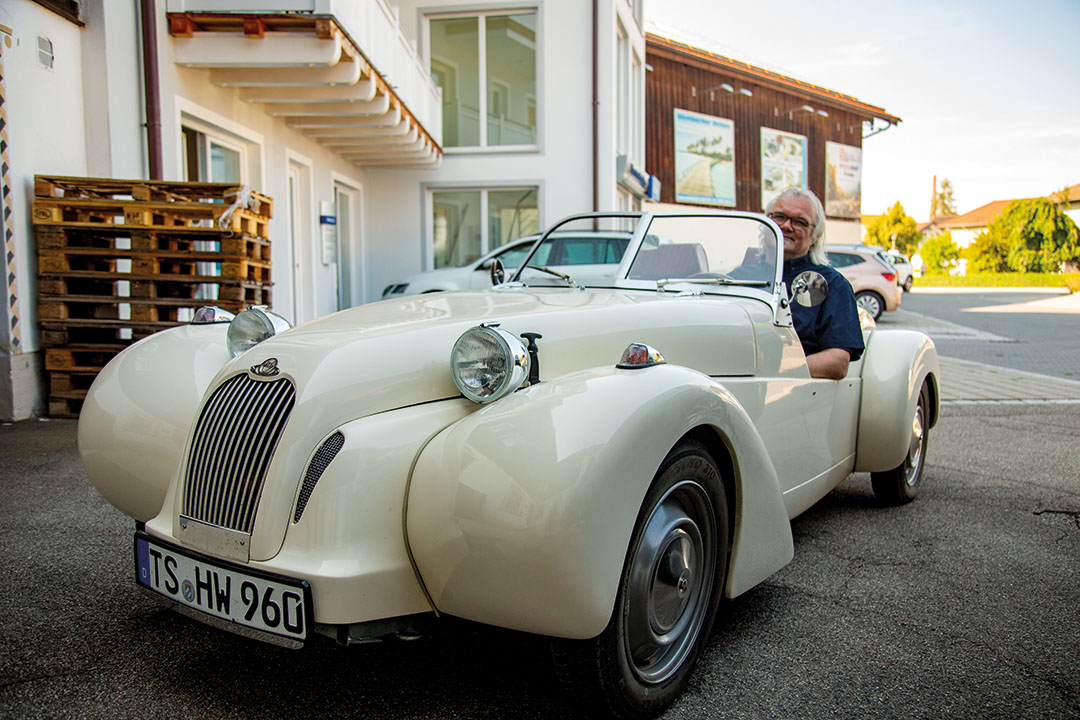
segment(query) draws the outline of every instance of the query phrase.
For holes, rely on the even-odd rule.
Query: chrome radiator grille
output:
[[[245,375],[237,375],[224,383],[216,390],[203,408],[193,438],[188,464],[182,513],[194,519],[240,532],[251,533],[260,494],[268,466],[294,405],[295,389],[290,380],[256,381]]]

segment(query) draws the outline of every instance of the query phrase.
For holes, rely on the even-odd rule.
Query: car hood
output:
[[[393,299],[343,311],[296,327],[260,344],[228,363],[218,380],[275,358],[280,373],[290,378],[296,387],[295,421],[324,425],[329,429],[347,421],[378,412],[460,395],[450,375],[449,360],[454,341],[466,330],[482,322],[495,323],[516,335],[531,331],[543,336],[537,340],[541,382],[579,369],[616,364],[629,342],[644,342],[657,348],[669,362],[691,367],[709,375],[753,375],[755,368],[754,332],[748,314],[750,307],[764,313],[769,306],[757,300],[708,296],[682,297],[666,294],[604,290],[510,289],[498,291],[464,291]]]
[[[751,375],[755,368],[755,342],[750,313],[760,322],[769,322],[766,302],[605,290],[532,289],[517,288],[494,291],[464,291],[390,300],[350,309],[294,328],[259,344],[228,363],[211,385],[209,392],[241,375],[271,375],[273,382],[288,377],[295,391],[294,403],[280,437],[261,496],[250,545],[250,559],[265,560],[276,555],[283,541],[300,478],[315,449],[331,434],[350,421],[404,407],[460,396],[449,371],[452,345],[464,331],[482,322],[495,323],[513,333],[535,332],[543,336],[537,340],[541,382],[555,382],[573,370],[616,365],[629,342],[646,342],[664,353],[668,361],[691,367],[711,375]],[[178,516],[173,518],[173,533],[177,537],[183,527]],[[262,417],[273,417],[269,404],[258,411]],[[206,410],[203,417],[217,417]]]

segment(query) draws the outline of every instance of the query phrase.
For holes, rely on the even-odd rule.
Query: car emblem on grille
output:
[[[277,358],[272,357],[267,359],[260,364],[252,366],[251,365],[250,372],[258,376],[269,377],[277,375],[279,371],[277,364],[278,363]]]

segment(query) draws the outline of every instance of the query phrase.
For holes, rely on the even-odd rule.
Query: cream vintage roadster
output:
[[[104,498],[135,520],[133,569],[139,584],[188,614],[260,639],[295,646],[323,634],[345,644],[400,633],[424,619],[453,616],[550,637],[560,677],[568,692],[596,715],[640,718],[658,715],[684,687],[723,600],[747,592],[793,558],[791,521],[853,472],[869,472],[874,493],[888,504],[911,500],[920,485],[929,432],[938,417],[938,362],[933,342],[920,332],[878,329],[864,316],[865,353],[840,381],[811,378],[792,323],[790,302],[819,303],[824,277],[812,274],[783,287],[779,228],[764,216],[735,211],[685,214],[590,214],[562,220],[548,233],[623,234],[629,239],[620,263],[591,267],[587,278],[525,262],[514,271],[494,265],[492,289],[405,297],[357,307],[295,327],[263,308],[232,315],[203,307],[191,324],[152,335],[122,352],[97,376],[80,415],[78,441],[87,473]]]

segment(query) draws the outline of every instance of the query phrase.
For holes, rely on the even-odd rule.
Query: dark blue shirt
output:
[[[829,291],[823,303],[813,307],[806,307],[793,301],[790,306],[794,328],[807,355],[831,348],[841,348],[847,350],[853,360],[857,360],[865,348],[854,293],[848,281],[832,267],[813,264],[807,255],[793,260],[784,262],[783,281],[790,292],[792,282],[800,273],[811,270],[819,273],[827,280]]]

